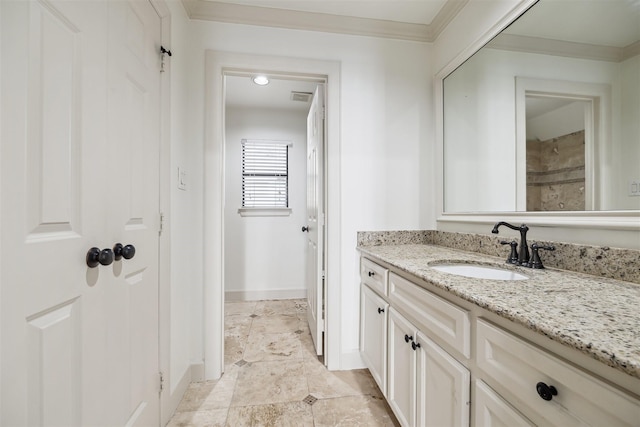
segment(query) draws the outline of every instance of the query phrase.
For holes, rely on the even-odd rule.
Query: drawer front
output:
[[[387,296],[388,282],[388,277],[389,273],[387,269],[365,258],[361,258],[360,272],[361,280],[364,283],[381,295]]]
[[[415,320],[417,328],[433,339],[438,339],[452,347],[466,357],[470,358],[470,322],[468,312],[405,279],[391,272],[389,278],[389,298],[392,305]]]
[[[505,397],[536,422],[548,425],[566,426],[573,425],[616,426],[636,426],[640,419],[640,402],[555,357],[551,354],[520,339],[510,333],[479,319],[477,326],[477,366],[488,375],[487,380],[499,388],[504,388]],[[549,400],[542,400],[537,391],[537,383],[543,383],[547,386],[553,386],[558,393]]]
[[[528,420],[514,409],[481,380],[477,380],[475,384],[475,398],[473,407],[475,414],[475,426],[480,427],[509,426],[514,427],[518,426],[533,427],[534,425]]]

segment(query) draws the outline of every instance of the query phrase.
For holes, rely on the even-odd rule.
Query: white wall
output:
[[[180,2],[171,1],[167,2],[171,12],[172,24],[172,43],[168,47],[174,55],[166,60],[171,62],[171,209],[166,220],[170,224],[171,242],[171,273],[170,312],[161,314],[170,317],[170,371],[167,380],[172,393],[185,376],[191,378],[190,367],[202,365],[202,345],[201,330],[202,302],[198,295],[201,291],[202,281],[202,228],[203,224],[202,187],[202,129],[195,127],[192,119],[194,115],[202,113],[193,109],[190,99],[202,87],[194,85],[192,71],[190,67],[190,28],[191,24]],[[186,190],[178,190],[177,185],[177,172],[178,166],[186,171],[187,186]]]
[[[336,61],[341,62],[340,131],[340,157],[341,187],[329,190],[339,195],[341,202],[340,218],[328,219],[341,226],[340,248],[341,252],[339,283],[328,283],[332,292],[340,292],[341,307],[333,306],[328,310],[339,310],[341,342],[339,369],[361,366],[358,349],[359,285],[356,231],[373,229],[416,229],[433,217],[431,208],[424,201],[431,197],[425,177],[430,169],[421,165],[420,158],[428,156],[433,135],[430,53],[430,45],[425,43],[201,21],[191,21],[186,36],[173,51],[172,61],[184,70],[184,92],[175,96],[183,102],[174,102],[174,115],[183,115],[187,125],[174,142],[178,153],[187,162],[190,182],[202,182],[202,169],[199,163],[203,157],[204,59],[206,49],[247,54],[270,55]],[[202,356],[202,281],[194,283],[184,283],[190,299],[190,314],[191,360]],[[200,208],[202,199],[189,200],[187,205],[177,208],[185,221],[189,211],[193,222],[184,226],[185,236],[180,236],[180,240],[190,240],[196,244],[187,256],[198,257],[200,237],[194,235],[193,229],[201,226]],[[200,279],[202,268],[200,261],[182,259],[188,267],[177,267],[189,277]],[[171,0],[173,10],[182,6],[175,0]],[[188,271],[192,266],[198,271]]]
[[[236,108],[226,108],[225,142],[225,295],[226,300],[240,300],[300,298],[305,296],[305,260],[306,236],[300,229],[305,224],[306,188],[306,111],[294,110],[268,110],[256,108]],[[243,217],[237,212],[242,203],[242,160],[241,139],[263,139],[291,141],[292,145],[289,149],[289,206],[292,210],[291,216]]]

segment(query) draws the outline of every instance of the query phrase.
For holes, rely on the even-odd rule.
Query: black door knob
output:
[[[416,349],[421,347],[421,344],[420,343],[412,342],[411,345],[413,350],[415,351]]]
[[[113,250],[115,257],[116,262],[122,258],[129,259],[133,258],[135,254],[135,247],[130,244],[124,246],[120,243],[115,243]]]
[[[105,266],[109,265],[113,262],[114,258],[114,252],[110,249],[105,249],[101,250],[97,247],[93,247],[87,252],[86,259],[86,263],[88,267],[93,268],[97,267],[99,264]]]
[[[406,334],[405,334],[404,338],[407,343],[410,341],[413,341],[413,337]]]
[[[379,314],[383,313],[385,312],[384,308],[378,308],[377,310]]]
[[[309,227],[305,226],[303,226],[301,230],[303,231],[301,232],[307,232],[309,231]]]
[[[537,392],[542,399],[548,401],[552,400],[553,396],[556,396],[558,393],[557,389],[553,386],[549,386],[543,382],[539,382],[536,384],[536,388]]]
[[[373,277],[375,274],[375,272],[371,271],[369,271],[368,274],[369,277]]]

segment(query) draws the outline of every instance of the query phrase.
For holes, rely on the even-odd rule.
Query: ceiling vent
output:
[[[293,101],[301,102],[305,102],[306,103],[310,102],[313,96],[313,93],[307,92],[299,92],[293,91],[292,90],[290,99]]]

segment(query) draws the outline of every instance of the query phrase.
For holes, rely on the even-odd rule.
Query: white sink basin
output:
[[[490,266],[469,264],[457,263],[448,263],[444,264],[430,265],[431,268],[438,271],[450,274],[473,278],[510,281],[519,280],[526,280],[528,277],[519,273],[509,270]]]

